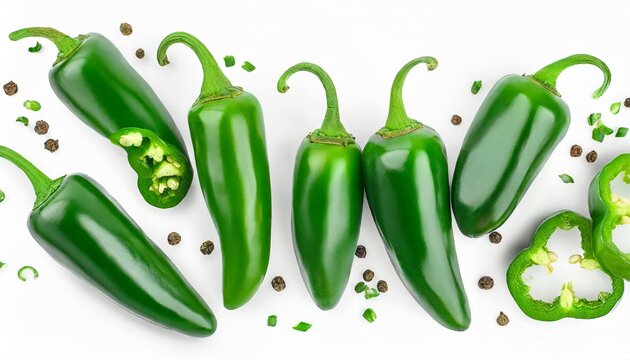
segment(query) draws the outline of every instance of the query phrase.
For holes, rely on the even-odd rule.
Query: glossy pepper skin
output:
[[[593,95],[594,99],[601,96],[610,84],[610,73],[607,66],[600,60],[589,55],[574,55],[548,65],[533,75],[529,76],[508,75],[499,80],[490,91],[477,113],[464,139],[455,168],[452,185],[452,206],[458,226],[465,236],[477,237],[497,229],[508,219],[555,148],[565,135],[570,124],[570,110],[555,89],[557,76],[566,68],[578,64],[591,64],[600,68],[605,74],[604,84]]]
[[[620,250],[615,243],[613,237],[613,230],[620,225],[626,225],[630,223],[630,200],[612,192],[611,182],[620,174],[625,184],[630,184],[630,154],[621,154],[603,167],[590,184],[588,201],[590,214],[593,222],[593,247],[596,258],[609,272],[630,281],[630,254]]]
[[[10,161],[22,169],[31,181],[35,190],[37,199],[28,220],[28,228],[34,238],[53,258],[80,277],[86,280],[124,308],[153,323],[188,335],[200,337],[212,335],[216,328],[216,319],[208,306],[167,257],[146,235],[117,202],[95,181],[83,174],[74,174],[51,180],[20,155],[0,145],[0,156]]]
[[[53,29],[47,28],[27,28],[11,33],[10,39],[17,40],[33,36],[48,38],[58,47],[59,53],[55,63],[49,72],[49,81],[56,95],[69,109],[87,125],[126,151],[129,163],[138,176],[137,186],[145,201],[158,208],[170,208],[181,202],[189,190],[193,175],[184,142],[168,111],[148,84],[130,65],[116,47],[104,36],[93,33],[72,38]]]
[[[233,86],[221,71],[208,49],[195,37],[187,33],[178,32],[168,35],[161,43],[158,50],[158,62],[163,66],[169,63],[165,52],[172,44],[182,43],[191,48],[200,59],[204,76],[200,95],[187,114],[194,149],[196,166],[202,191],[220,237],[223,262],[223,299],[225,308],[235,309],[245,304],[255,293],[264,278],[269,261],[271,226],[271,199],[270,178],[262,110],[258,101],[253,95]]]
[[[284,72],[278,81],[278,90],[283,93],[290,89],[286,83],[290,76],[299,71],[311,72],[319,78],[326,90],[327,110],[322,126],[310,133],[302,143],[296,155],[293,180],[292,217],[292,229],[294,248],[304,282],[313,300],[319,308],[326,310],[334,308],[341,298],[348,282],[358,239],[361,220],[363,200],[363,187],[361,165],[361,151],[351,134],[346,131],[340,120],[336,92],[333,82],[325,71],[319,66],[309,63],[298,63]]]
[[[438,323],[452,330],[466,330],[471,322],[470,311],[459,269],[452,231],[446,151],[439,135],[432,129],[407,116],[402,100],[402,85],[407,74],[412,67],[420,63],[426,63],[429,70],[437,68],[437,60],[431,57],[420,57],[406,64],[397,75],[392,88],[389,114],[386,125],[369,139],[363,154],[363,165],[366,194],[374,220],[385,244],[390,258],[399,276],[413,297]]]
[[[554,214],[545,220],[536,230],[533,235],[531,245],[519,253],[508,267],[506,278],[510,293],[521,310],[531,318],[543,321],[555,321],[564,318],[592,319],[606,315],[611,311],[622,296],[624,291],[624,284],[623,279],[612,275],[600,267],[600,263],[595,259],[592,244],[592,229],[590,220],[572,211],[565,210]],[[525,283],[523,276],[527,268],[534,266],[544,266],[549,274],[553,271],[552,263],[558,260],[557,255],[547,249],[547,242],[556,230],[569,230],[578,228],[581,238],[581,246],[583,253],[571,256],[576,258],[572,263],[586,271],[603,271],[610,277],[612,285],[612,293],[600,292],[597,300],[591,300],[576,297],[571,282],[563,284],[560,295],[550,303],[535,299],[530,295],[530,287]]]

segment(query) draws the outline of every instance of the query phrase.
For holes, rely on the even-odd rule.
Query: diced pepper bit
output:
[[[34,280],[38,278],[39,274],[37,270],[34,267],[30,266],[25,266],[21,268],[20,268],[17,273],[18,278],[23,281],[27,281],[27,279],[24,275],[24,272],[29,271],[32,273],[32,279]]]
[[[576,301],[575,294],[572,288],[572,282],[567,283],[569,284],[563,284],[560,296],[560,306],[563,308],[567,309],[571,308]]]
[[[363,313],[363,318],[369,323],[373,323],[377,318],[376,313],[371,308],[367,308]]]
[[[582,256],[578,254],[575,254],[570,256],[568,262],[571,264],[576,264],[581,262],[582,260]]]
[[[275,327],[277,324],[277,316],[275,315],[269,315],[267,321],[267,326],[271,327]]]
[[[547,251],[543,249],[539,249],[531,258],[534,263],[538,265],[544,266],[548,274],[551,274],[553,271],[552,263],[558,260],[557,255],[551,251]]]
[[[119,140],[120,145],[124,147],[128,147],[133,146],[137,147],[141,146],[143,139],[143,137],[141,133],[137,132],[133,132],[125,135],[122,135]]]

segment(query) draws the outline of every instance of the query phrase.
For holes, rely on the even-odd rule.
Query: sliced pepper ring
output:
[[[531,318],[543,321],[554,321],[568,317],[582,319],[589,319],[604,316],[612,310],[623,294],[624,288],[623,279],[610,274],[595,260],[592,245],[592,229],[590,220],[572,211],[565,210],[557,213],[546,219],[535,231],[530,246],[519,253],[508,267],[507,274],[507,283],[510,293],[521,310]],[[532,266],[539,265],[545,266],[548,271],[552,271],[551,265],[557,258],[554,253],[548,250],[547,244],[553,233],[557,230],[570,230],[577,227],[580,233],[583,254],[571,256],[570,263],[579,263],[582,269],[589,270],[594,270],[598,269],[610,276],[612,284],[612,293],[600,292],[597,300],[590,300],[576,297],[572,287],[572,283],[563,284],[561,294],[550,303],[532,298],[530,291],[530,286],[525,283],[523,276],[526,269]]]
[[[630,281],[630,253],[622,252],[613,241],[613,230],[619,225],[630,224],[630,200],[619,196],[612,191],[611,184],[620,173],[625,172],[623,179],[624,183],[630,184],[630,154],[621,154],[603,167],[593,180],[589,188],[589,210],[593,223],[593,243],[594,255],[609,272]]]

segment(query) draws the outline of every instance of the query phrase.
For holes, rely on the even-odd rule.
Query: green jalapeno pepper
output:
[[[477,237],[495,230],[505,222],[516,207],[556,146],[566,134],[570,121],[570,110],[556,90],[556,80],[563,70],[577,64],[590,64],[598,67],[604,74],[603,84],[592,96],[597,99],[606,91],[610,82],[610,71],[602,61],[592,56],[579,54],[567,57],[547,66],[530,76],[508,75],[499,80],[490,91],[477,113],[464,139],[454,172],[452,198],[453,209],[458,226],[464,235]]]
[[[169,63],[166,54],[167,48],[176,43],[185,44],[193,50],[200,60],[203,71],[203,81],[200,95],[189,110],[188,119],[195,156],[195,160],[202,192],[219,234],[223,260],[223,300],[226,308],[235,309],[245,304],[255,293],[264,278],[269,261],[271,226],[271,199],[270,178],[262,110],[258,101],[254,96],[231,84],[222,72],[208,49],[195,37],[187,33],[177,32],[169,35],[162,41],[158,49],[158,62],[163,66]]]
[[[93,33],[72,38],[52,28],[27,28],[10,33],[10,40],[17,40],[29,37],[41,37],[49,39],[57,46],[59,54],[49,73],[49,81],[55,93],[68,108],[87,125],[126,151],[129,163],[138,176],[137,186],[145,201],[158,208],[170,208],[181,202],[189,190],[193,174],[184,143],[180,134],[168,111],[148,84],[129,64],[115,46],[104,36]]]
[[[215,331],[216,321],[212,311],[164,253],[154,244],[116,201],[94,180],[82,174],[74,174],[51,180],[31,163],[12,150],[0,145],[0,157],[5,158],[23,170],[31,182],[36,194],[36,201],[28,220],[28,228],[31,234],[50,256],[80,277],[86,280],[124,308],[156,324],[193,336],[209,336]]]
[[[623,279],[612,275],[602,268],[595,258],[592,245],[591,221],[574,212],[565,210],[557,213],[549,217],[537,228],[533,235],[531,245],[519,253],[508,267],[506,278],[510,293],[521,310],[531,318],[543,321],[555,321],[566,317],[584,319],[589,319],[604,316],[610,312],[623,295],[624,289]],[[576,254],[569,257],[569,262],[588,271],[601,270],[610,277],[612,285],[612,293],[601,291],[596,301],[577,297],[570,282],[563,284],[560,295],[551,303],[534,299],[530,293],[530,287],[525,283],[523,276],[527,268],[538,265],[545,267],[549,274],[553,271],[552,263],[558,260],[556,255],[547,249],[547,242],[556,230],[570,230],[577,227],[580,233],[583,254]]]
[[[621,251],[613,241],[613,231],[617,226],[630,224],[630,200],[614,193],[610,183],[621,174],[624,184],[630,184],[630,154],[622,154],[603,167],[590,184],[589,191],[589,209],[593,224],[593,246],[596,258],[609,272],[630,281],[630,254]]]
[[[363,165],[366,193],[372,214],[392,262],[399,276],[416,301],[438,322],[449,329],[466,330],[470,323],[470,311],[459,269],[452,231],[446,150],[439,136],[433,129],[407,116],[402,99],[402,87],[408,71],[419,63],[426,63],[429,70],[437,68],[437,60],[431,57],[420,57],[406,64],[397,75],[392,86],[389,113],[385,126],[371,137],[364,150]]]
[[[311,296],[318,307],[324,310],[334,308],[343,294],[348,282],[359,234],[363,201],[363,187],[361,171],[361,151],[351,134],[346,131],[340,120],[336,90],[330,77],[321,67],[310,63],[298,63],[284,72],[278,82],[278,91],[284,94],[289,88],[286,83],[290,76],[299,71],[306,71],[315,74],[321,81],[326,91],[327,109],[322,126],[309,134],[298,149],[295,162],[293,180],[292,229],[294,248],[303,279]]]

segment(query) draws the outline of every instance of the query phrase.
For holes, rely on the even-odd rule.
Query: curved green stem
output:
[[[9,39],[15,41],[30,37],[41,37],[50,40],[58,48],[58,55],[55,64],[59,63],[75,51],[82,43],[86,36],[80,36],[76,38],[73,38],[52,28],[44,27],[33,27],[31,28],[26,28],[15,31],[9,34]]]
[[[598,67],[603,72],[604,78],[602,85],[593,93],[592,97],[597,98],[601,97],[607,89],[611,81],[611,74],[609,68],[603,61],[596,57],[586,54],[575,54],[552,63],[544,67],[531,76],[530,77],[542,84],[557,95],[560,96],[556,89],[556,81],[560,74],[566,69],[572,66],[582,64],[589,64]]]
[[[405,134],[421,127],[421,124],[414,120],[410,119],[407,115],[403,101],[402,92],[404,83],[409,71],[417,65],[423,63],[427,65],[427,70],[431,71],[437,68],[438,63],[435,58],[428,56],[424,56],[412,60],[402,67],[395,77],[391,90],[389,111],[386,123],[384,127],[378,133],[385,137],[393,137]]]
[[[318,77],[324,87],[326,96],[327,108],[321,127],[313,132],[310,136],[311,140],[315,142],[334,143],[340,143],[340,139],[345,145],[349,142],[353,142],[353,138],[346,130],[340,120],[338,105],[338,100],[336,90],[331,78],[321,67],[315,64],[306,62],[302,62],[295,65],[286,70],[281,76],[278,81],[277,88],[280,93],[285,93],[289,88],[287,82],[290,76],[297,72],[302,71],[310,72]]]
[[[233,86],[229,80],[221,70],[213,56],[208,49],[199,39],[192,35],[184,32],[175,32],[166,36],[159,45],[157,53],[157,59],[160,66],[164,66],[170,63],[166,53],[168,48],[175,43],[181,43],[192,49],[197,56],[201,64],[203,73],[203,79],[200,94],[197,100],[193,106],[206,101],[237,96],[242,93],[242,89]]]
[[[15,165],[23,171],[30,181],[34,189],[36,195],[35,208],[45,201],[58,187],[62,179],[62,178],[54,180],[51,179],[20,154],[7,147],[0,145],[0,157],[9,161]]]

